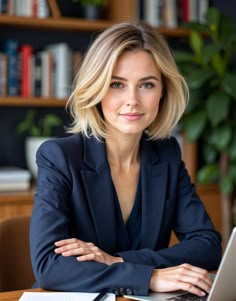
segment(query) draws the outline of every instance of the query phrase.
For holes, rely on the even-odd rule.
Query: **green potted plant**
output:
[[[87,19],[101,19],[103,15],[103,11],[104,7],[108,4],[108,0],[73,0],[80,3],[83,9],[84,17]]]
[[[203,165],[197,173],[197,181],[201,183],[206,183],[215,182],[219,184],[222,197],[222,206],[223,240],[225,243],[229,236],[233,223],[233,210],[236,194],[236,29],[232,19],[222,14],[218,9],[211,7],[208,11],[205,24],[193,23],[186,23],[184,26],[190,30],[189,43],[190,51],[176,51],[175,54],[177,64],[188,83],[190,91],[190,100],[185,114],[182,119],[182,127],[189,141],[202,141],[200,146],[203,156]]]
[[[27,165],[33,176],[36,178],[37,172],[37,167],[35,162],[35,158],[36,152],[41,143],[51,138],[53,128],[57,127],[62,125],[62,120],[56,115],[51,113],[46,115],[37,122],[36,121],[36,110],[29,110],[26,115],[25,119],[18,124],[17,128],[17,132],[20,134],[26,133],[27,135],[25,144],[26,156],[26,161]]]

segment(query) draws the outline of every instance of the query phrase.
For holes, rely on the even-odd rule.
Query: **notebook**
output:
[[[234,227],[222,258],[220,265],[216,274],[214,278],[213,284],[210,292],[208,296],[201,298],[197,296],[184,292],[160,293],[151,293],[147,296],[132,296],[124,295],[129,299],[149,301],[162,301],[169,300],[167,301],[184,300],[194,300],[198,301],[202,300],[213,301],[236,301],[236,247],[236,227]]]

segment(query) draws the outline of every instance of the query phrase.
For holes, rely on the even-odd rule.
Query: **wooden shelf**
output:
[[[96,21],[92,21],[79,18],[67,18],[69,17],[53,18],[52,17],[41,19],[37,18],[27,17],[12,16],[1,14],[0,17],[0,25],[10,26],[27,29],[26,28],[47,30],[66,31],[94,31],[107,28],[112,25],[111,21],[102,20]]]
[[[29,191],[21,192],[1,192],[0,195],[0,219],[3,219],[15,216],[30,215],[32,210],[34,195],[34,187],[32,187]]]
[[[7,192],[0,192],[0,203],[1,205],[7,203],[16,203],[23,202],[32,203],[34,194],[34,188],[33,186],[30,190],[26,191]]]
[[[65,107],[66,104],[66,100],[64,99],[49,98],[31,97],[27,98],[17,97],[6,96],[8,97],[0,97],[0,106],[5,106],[24,107]]]
[[[0,25],[6,25],[4,26],[23,28],[42,30],[68,31],[78,31],[91,32],[95,31],[102,30],[114,24],[114,21],[102,20],[98,20],[94,21],[78,18],[70,18],[66,17],[54,18],[50,17],[50,18],[41,19],[28,17],[10,16],[8,15],[0,14]],[[185,37],[189,34],[188,30],[181,28],[173,28],[175,29],[167,28],[157,28],[157,30],[166,36],[179,37]]]

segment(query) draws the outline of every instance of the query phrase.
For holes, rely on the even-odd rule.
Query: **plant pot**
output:
[[[102,19],[102,17],[103,7],[101,6],[89,5],[85,5],[87,6],[83,6],[83,12],[84,18],[92,20]]]
[[[26,160],[27,166],[30,171],[32,174],[33,178],[35,178],[36,180],[37,174],[36,153],[40,145],[45,141],[51,139],[51,137],[27,137],[25,142]]]

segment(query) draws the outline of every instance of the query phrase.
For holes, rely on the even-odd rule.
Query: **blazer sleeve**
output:
[[[48,141],[42,144],[37,153],[36,158],[38,169],[38,176],[30,229],[30,244],[32,264],[37,283],[34,286],[50,290],[67,291],[78,291],[97,292],[103,289],[107,289],[111,292],[119,290],[127,294],[146,295],[148,294],[150,278],[154,267],[136,263],[117,263],[109,266],[105,264],[94,262],[78,262],[75,257],[64,257],[54,253],[55,246],[54,243],[58,240],[71,237],[70,210],[70,197],[72,181],[71,178],[71,171],[67,164],[69,164],[61,146],[55,141]]]
[[[168,216],[174,216],[173,220],[164,219],[162,229],[173,229],[180,242],[173,246],[168,248],[168,245],[162,246],[166,243],[160,243],[156,246],[156,250],[144,249],[121,252],[119,254],[123,259],[128,262],[152,265],[156,268],[161,268],[179,265],[185,262],[197,266],[210,270],[217,269],[220,263],[222,253],[221,250],[221,237],[214,227],[209,216],[206,211],[202,202],[196,193],[195,186],[192,184],[184,163],[181,159],[181,152],[177,141],[173,138],[170,144],[169,151],[165,146],[165,156],[172,158],[170,165],[170,170],[178,168],[178,181],[175,185],[177,194],[172,199],[167,200],[173,204],[168,207],[168,211],[174,209],[174,213]],[[169,237],[171,233],[163,233],[162,237]],[[166,227],[167,223],[171,226]]]

